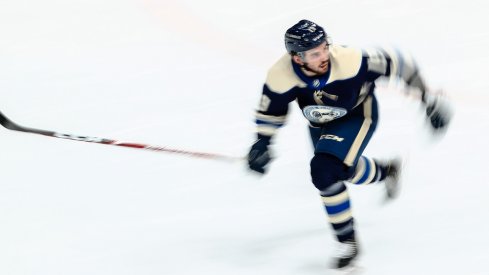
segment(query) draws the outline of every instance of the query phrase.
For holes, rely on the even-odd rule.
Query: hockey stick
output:
[[[206,153],[170,148],[163,146],[156,146],[144,144],[128,142],[123,142],[115,140],[95,137],[73,135],[38,129],[26,127],[17,124],[0,112],[0,124],[10,130],[42,135],[52,137],[85,142],[95,143],[140,149],[148,150],[156,152],[160,152],[173,153],[195,157],[218,160],[225,161],[237,161],[245,158],[240,157],[235,157],[212,153]]]

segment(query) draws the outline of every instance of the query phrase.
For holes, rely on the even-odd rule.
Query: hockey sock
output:
[[[350,207],[350,202],[348,192],[344,183],[342,182],[337,182],[321,192],[320,194],[331,224],[339,241],[343,242],[349,239],[353,238],[354,232],[353,219]]]
[[[365,185],[380,181],[386,178],[387,171],[386,167],[374,160],[366,157],[365,156],[361,156],[357,164],[353,177],[349,181],[354,184],[359,185]]]

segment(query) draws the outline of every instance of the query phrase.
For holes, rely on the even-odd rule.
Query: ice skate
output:
[[[392,160],[386,165],[386,170],[387,174],[385,179],[384,180],[387,198],[390,199],[395,199],[399,194],[401,186],[400,182],[400,178],[402,169],[402,164],[401,159],[397,158]]]
[[[353,262],[353,261],[358,255],[358,245],[355,239],[353,238],[343,242],[339,242],[338,250],[336,255],[333,261],[333,265],[332,267],[336,269],[341,269],[352,266]]]

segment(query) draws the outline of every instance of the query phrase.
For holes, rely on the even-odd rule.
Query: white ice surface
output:
[[[488,130],[489,3],[481,0],[455,1],[347,0],[259,1],[89,0],[1,1],[0,6],[0,110],[22,125],[68,133],[93,136],[237,156],[245,155],[254,137],[253,115],[268,67],[284,53],[282,38],[285,28],[306,17],[323,25],[336,43],[360,46],[395,45],[414,54],[431,87],[444,88],[457,110],[451,127],[443,139],[432,140],[417,102],[392,88],[378,90],[381,115],[380,125],[365,153],[372,157],[386,158],[401,154],[406,161],[402,196],[395,202],[383,204],[382,186],[349,187],[362,253],[358,263],[364,274],[456,274],[489,275],[489,184],[487,180]],[[261,178],[248,173],[243,163],[229,163],[37,136],[0,129],[0,275],[43,275],[280,274],[335,274],[326,268],[335,242],[315,187],[310,183],[308,162],[312,154],[305,122],[294,105],[288,125],[279,132],[274,150],[276,158],[268,174]]]

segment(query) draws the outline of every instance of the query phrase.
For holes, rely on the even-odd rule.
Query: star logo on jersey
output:
[[[319,105],[325,105],[323,101],[322,102],[323,97],[326,97],[330,99],[331,100],[336,101],[338,100],[338,96],[336,95],[330,94],[322,90],[316,90],[314,93],[314,98],[315,102]]]

